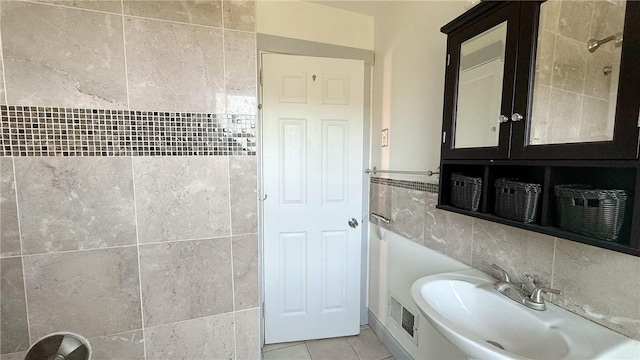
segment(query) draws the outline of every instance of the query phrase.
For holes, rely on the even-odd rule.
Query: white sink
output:
[[[412,297],[422,313],[434,327],[438,331],[471,359],[640,359],[640,343],[552,304],[547,301],[547,311],[537,311],[515,302],[495,290],[492,285],[496,280],[475,269],[441,274],[424,277],[414,282],[411,289]]]

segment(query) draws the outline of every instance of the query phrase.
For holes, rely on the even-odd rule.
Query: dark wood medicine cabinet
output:
[[[574,8],[580,2],[551,0],[547,1],[484,1],[441,28],[447,36],[447,63],[445,80],[440,185],[438,208],[633,255],[640,256],[640,163],[638,157],[640,114],[640,17],[640,1],[592,2],[590,9]],[[554,186],[566,184],[583,184],[599,189],[625,190],[627,197],[624,220],[619,238],[613,242],[560,229]],[[510,178],[541,185],[537,221],[531,225],[495,216],[495,179]],[[452,173],[482,178],[480,204],[478,211],[463,210],[452,205]]]

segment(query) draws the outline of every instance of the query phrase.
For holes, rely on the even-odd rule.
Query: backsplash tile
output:
[[[218,27],[222,26],[222,0],[193,1],[147,0],[123,0],[124,15],[129,15],[173,21],[199,25]]]
[[[257,71],[256,56],[256,37],[255,33],[244,32],[229,30],[225,30],[224,34],[225,40],[224,48],[225,54],[226,113],[231,114],[255,114],[257,110],[257,89],[255,80]]]
[[[143,331],[141,330],[134,331],[111,335],[88,339],[92,350],[92,359],[101,360],[125,360],[144,360],[144,344]]]
[[[258,233],[258,227],[257,188],[257,161],[256,157],[248,156],[230,156],[229,162],[230,201],[233,205],[231,209],[231,214],[232,234],[235,235]]]
[[[231,238],[219,238],[209,240],[172,242],[140,246],[140,267],[145,326],[149,327],[225,313],[233,311],[233,301],[231,271]]]
[[[42,104],[69,107],[84,107],[118,109],[127,109],[127,88],[125,80],[125,66],[122,19],[119,15],[86,11],[81,10],[20,1],[3,1],[2,6],[2,19],[1,23],[3,56],[7,95],[7,103],[16,104]]]
[[[138,233],[140,243],[150,243],[168,241],[212,238],[230,235],[230,216],[228,172],[228,157],[134,157],[134,179],[136,190]]]
[[[401,180],[385,178],[375,177],[371,177],[371,183],[384,185],[414,190],[427,191],[425,192],[438,193],[438,183],[432,183],[413,181]]]
[[[246,31],[251,32],[255,32],[255,1],[247,0],[226,0],[224,3],[224,11],[223,16],[225,28],[230,29]]]
[[[553,296],[553,302],[570,310],[604,325],[633,338],[640,339],[640,302],[637,295],[640,290],[640,257],[631,256],[601,249],[591,246],[574,242],[558,240],[556,247],[553,287],[562,290],[563,296]]]
[[[31,335],[34,340],[50,333],[64,330],[78,333],[88,338],[125,332],[142,328],[137,253],[135,245],[128,247],[26,256],[24,258],[25,278]]]
[[[640,306],[636,294],[640,286],[640,258],[516,228],[437,209],[437,194],[413,189],[417,188],[426,189],[428,184],[371,177],[370,186],[370,212],[376,212],[386,216],[385,211],[394,215],[390,224],[384,227],[402,236],[496,277],[499,273],[490,266],[495,263],[509,272],[516,281],[526,282],[525,272],[532,275],[541,285],[563,290],[564,296],[553,296],[551,301],[564,308],[640,341]],[[416,223],[425,228],[422,243],[416,228]],[[377,225],[377,220],[371,217],[370,222]]]
[[[0,12],[0,142],[0,243],[1,297],[0,360],[23,359],[29,342],[26,308],[30,309],[31,341],[58,329],[78,332],[92,342],[95,359],[145,359],[160,358],[233,358],[238,338],[238,358],[259,358],[259,307],[257,274],[256,41],[254,27],[255,3],[224,0],[191,1],[135,0],[46,0],[38,1],[3,1]],[[150,296],[141,296],[140,272],[155,280]],[[157,311],[150,297],[166,300]],[[139,264],[140,259],[166,259],[158,263]],[[228,10],[224,25],[223,8]]]
[[[225,90],[224,79],[223,33],[221,29],[195,26],[125,16],[125,26],[128,84],[130,107],[140,109],[155,109],[167,111],[191,111],[213,113],[225,113],[224,94]],[[179,71],[165,71],[165,69],[179,69]]]
[[[260,338],[260,310],[256,308],[245,311],[239,311],[235,313],[236,354],[236,359],[240,360],[247,359],[261,359]]]
[[[426,206],[424,218],[424,237],[423,244],[428,247],[444,254],[461,262],[471,266],[472,250],[473,222],[472,218],[451,212],[441,210],[436,208],[438,195],[433,193],[426,193]]]
[[[130,245],[136,244],[136,233],[131,159],[129,158],[45,157],[15,158],[16,180],[19,191],[18,200],[23,249],[25,254],[29,254]]]
[[[390,220],[391,218],[391,202],[392,200],[391,187],[380,184],[374,183],[372,177],[370,187],[370,221],[373,223],[378,224],[378,219],[371,214],[376,214],[384,217]],[[386,224],[380,220],[380,225],[384,228],[390,228],[390,224]]]
[[[18,219],[16,191],[15,186],[13,167],[13,159],[9,158],[0,158],[0,257],[21,255],[20,234]]]
[[[27,352],[26,351],[24,352],[20,352],[4,354],[0,354],[0,360],[24,360]]]
[[[499,273],[490,266],[495,263],[511,274],[515,281],[522,282],[527,282],[523,272],[529,273],[543,286],[551,287],[554,247],[554,238],[549,236],[479,219],[473,219],[473,244],[472,267],[476,268],[489,274],[493,274],[497,277]]]
[[[424,212],[426,208],[426,193],[418,190],[411,190],[399,187],[392,187],[392,201],[391,226],[391,230],[422,245],[424,236]]]
[[[83,9],[114,13],[119,14],[122,12],[122,0],[36,0],[36,1],[44,4],[48,4],[61,5],[71,7],[75,7]]]
[[[147,360],[166,359],[234,359],[235,355],[234,347],[234,313],[229,313],[177,323],[149,328],[145,331],[147,354]]]
[[[232,236],[233,268],[234,294],[235,311],[258,307],[259,305],[259,295],[258,288],[254,285],[259,282],[258,277],[258,234],[251,234],[247,235]]]
[[[256,155],[256,117],[252,115],[222,115],[218,114],[115,110],[22,106],[0,106],[0,131],[2,135],[0,155],[9,156],[169,156],[196,155]]]
[[[0,300],[0,353],[12,353],[29,349],[29,337],[27,317],[23,275],[22,270],[22,259],[18,257],[10,258],[0,259],[0,291],[1,295]]]

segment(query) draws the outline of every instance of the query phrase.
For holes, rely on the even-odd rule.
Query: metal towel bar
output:
[[[390,222],[391,221],[387,218],[381,215],[372,212],[371,215],[375,218],[385,223],[385,224],[389,224]]]
[[[387,218],[381,215],[372,212],[371,214],[373,217],[377,219],[377,228],[378,236],[380,240],[384,240],[384,237],[382,233],[382,227],[380,223],[380,222],[384,222],[385,224],[389,224],[390,222],[391,221]]]
[[[375,167],[372,168],[374,169],[366,169],[365,172],[367,174],[374,174],[374,175],[378,173],[395,174],[417,175],[433,176],[434,175],[439,174],[439,171],[416,171],[394,170],[380,170]]]

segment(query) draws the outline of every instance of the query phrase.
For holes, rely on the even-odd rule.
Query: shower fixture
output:
[[[600,40],[594,39],[590,39],[588,42],[588,48],[589,52],[593,53],[594,52],[602,45],[608,42],[613,41],[614,41],[615,47],[620,47],[622,44],[623,38],[622,33],[617,33],[615,34],[610,36],[602,39]]]

